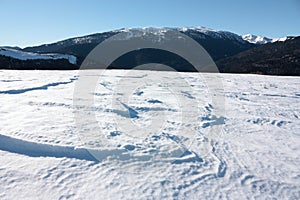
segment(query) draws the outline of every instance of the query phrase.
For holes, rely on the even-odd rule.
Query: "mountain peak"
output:
[[[283,42],[284,41],[288,39],[288,37],[274,38],[273,39],[262,36],[259,36],[251,34],[245,34],[247,35],[243,35],[242,37],[244,40],[249,42],[250,43],[257,44],[261,45],[262,44],[270,43],[271,41],[271,43],[279,41]]]
[[[265,44],[273,41],[272,40],[272,39],[262,36],[258,36],[251,34],[245,34],[247,35],[243,35],[242,37],[244,40],[250,42],[248,43],[259,44]]]

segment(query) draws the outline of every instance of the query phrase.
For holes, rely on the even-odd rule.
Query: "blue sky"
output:
[[[203,26],[215,29],[231,31],[240,34],[245,34],[249,33],[271,37],[280,37],[288,35],[300,35],[300,0],[294,0],[208,0],[204,1],[200,0],[112,0],[76,0],[0,0],[0,15],[1,19],[0,46],[4,45],[25,47],[46,43],[54,42],[71,37],[84,35],[113,29],[117,29],[125,27],[143,27],[147,26],[162,27]]]

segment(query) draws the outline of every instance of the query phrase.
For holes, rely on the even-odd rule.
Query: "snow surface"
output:
[[[203,78],[214,81],[217,74],[178,73],[170,72],[133,71],[119,70],[105,71],[99,80],[95,92],[95,107],[87,108],[82,104],[75,104],[73,94],[75,85],[82,76],[91,77],[95,75],[93,69],[81,75],[78,71],[11,71],[1,70],[0,75],[0,163],[0,199],[274,199],[300,199],[300,90],[300,77],[283,77],[252,75],[222,74],[224,90],[217,94],[225,98],[226,112],[217,117],[212,114],[216,108]],[[131,137],[117,129],[118,125],[114,120],[120,123],[130,119],[133,123],[147,126],[151,119],[163,112],[166,114],[165,128],[156,132],[150,137],[144,139]],[[95,134],[86,138],[83,132],[77,132],[74,116],[77,109],[86,109],[86,116],[95,114],[100,123],[95,128]],[[190,110],[200,112],[195,125],[192,118],[190,122],[180,123],[180,106],[175,100],[179,98],[185,99]],[[107,149],[103,144],[93,151],[102,157],[100,161],[90,155],[91,149],[84,144],[87,140],[92,147],[101,143],[102,138],[115,148]],[[122,91],[115,93],[117,87],[121,85],[125,87],[137,84],[141,85],[132,91],[128,101],[122,101],[125,95]],[[190,85],[179,87],[175,96],[164,83],[173,82],[184,80]],[[168,152],[172,150],[184,149],[185,153],[181,155],[173,153],[161,160],[148,160],[161,152]],[[212,138],[204,133],[216,127],[223,127],[218,136]],[[185,130],[193,130],[195,145],[186,145],[189,133]],[[111,100],[113,95],[122,103],[117,107],[112,107]],[[182,127],[182,132],[176,132],[177,127]],[[84,103],[86,97],[82,97],[79,102]],[[187,103],[195,100],[199,105]],[[141,154],[140,159],[136,159],[137,154]],[[137,134],[133,129],[132,136]]]
[[[68,60],[71,64],[76,64],[76,57],[72,55],[60,54],[43,54],[28,52],[11,48],[5,48],[1,47],[0,50],[0,55],[2,55],[10,57],[21,60],[31,60],[42,59],[51,60],[64,59]]]

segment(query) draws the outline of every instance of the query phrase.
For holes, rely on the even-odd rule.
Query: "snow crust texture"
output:
[[[78,71],[9,71],[1,70],[0,78],[0,199],[300,199],[300,90],[300,77],[278,77],[253,75],[221,74],[224,90],[217,94],[224,97],[226,111],[221,115],[213,114],[216,108],[203,78],[214,80],[218,74],[135,71],[117,70],[105,71],[101,77],[94,92],[96,106],[87,108],[82,104],[74,105],[73,97],[75,83],[81,78]],[[135,124],[146,129],[151,120],[162,113],[165,115],[163,128],[143,137],[137,137],[137,133],[119,130],[116,122],[120,123],[124,120],[130,120]],[[94,114],[100,124],[88,127],[94,130],[95,135],[84,135],[84,130],[78,128],[74,119],[75,112],[79,109],[86,109],[86,115]],[[187,104],[191,99],[198,104],[189,105],[191,112],[199,113],[194,124],[192,117],[190,122],[181,122],[180,108],[175,97],[186,99]],[[132,91],[128,101],[123,101],[124,93],[118,93],[116,89],[119,83],[131,85],[138,82],[142,84]],[[182,87],[175,93],[166,89],[166,80],[185,80],[190,87]],[[221,131],[213,138],[208,133],[216,127],[222,127]],[[152,74],[158,77],[151,82],[143,81]],[[120,102],[119,107],[112,107],[112,97]],[[84,76],[94,76],[93,69]],[[191,138],[187,130],[194,131]],[[94,158],[95,153],[100,157]]]

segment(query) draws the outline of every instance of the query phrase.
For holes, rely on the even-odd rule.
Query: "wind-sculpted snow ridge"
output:
[[[226,112],[221,113],[215,112],[218,108],[215,102],[211,101],[211,94],[203,80],[214,80],[216,74],[206,74],[144,71],[109,70],[100,75],[95,91],[90,92],[94,99],[94,105],[86,106],[87,96],[73,96],[75,84],[83,76],[75,71],[0,71],[0,163],[0,199],[99,199],[257,199],[300,199],[300,178],[299,174],[300,156],[300,111],[300,77],[278,77],[253,75],[221,74],[224,90],[215,94],[225,97]],[[90,124],[83,129],[76,126],[74,116],[78,110],[84,110],[82,118],[93,115],[98,119],[98,124]],[[147,135],[139,135],[135,130],[143,131],[158,116],[163,116],[161,128]],[[177,103],[178,99],[187,104],[186,115],[190,117],[188,121],[181,120],[181,106]],[[127,120],[137,125],[136,129],[122,129],[122,123]],[[207,133],[222,125],[223,129],[213,137]],[[179,85],[175,92],[168,83],[181,83],[183,79],[187,84]],[[92,69],[85,73],[86,79],[97,75]],[[138,83],[141,85],[131,90],[127,89]],[[188,131],[195,133],[192,138]],[[197,116],[192,115],[198,111]]]
[[[98,161],[90,154],[88,150],[79,148],[77,149],[73,147],[63,146],[52,145],[48,144],[44,144],[26,141],[19,139],[18,139],[3,135],[0,135],[0,150],[24,155],[34,157],[51,157],[60,158],[64,157],[69,158],[73,158],[86,160],[93,161]]]
[[[56,86],[68,84],[73,82],[74,81],[78,79],[75,76],[74,78],[70,78],[70,81],[63,82],[59,82],[51,83],[41,86],[29,88],[19,89],[8,90],[4,91],[0,91],[0,94],[20,94],[25,93],[31,91],[42,90],[46,90],[50,87],[54,87]]]

